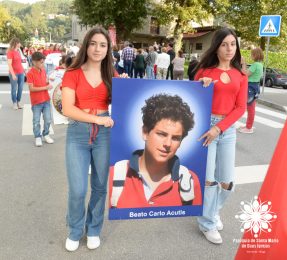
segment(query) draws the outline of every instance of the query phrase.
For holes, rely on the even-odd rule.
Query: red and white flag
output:
[[[254,236],[254,232],[251,229],[246,229],[242,239],[237,253],[235,257],[236,260],[286,260],[287,258],[287,120],[286,122],[278,142],[266,176],[257,199],[262,202],[261,204],[256,202],[260,209],[258,215],[253,217],[257,218],[261,218],[263,215],[266,220],[262,222],[259,221],[257,226],[255,232],[262,231]]]

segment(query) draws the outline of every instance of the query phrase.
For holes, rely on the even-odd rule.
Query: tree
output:
[[[150,0],[85,0],[73,0],[73,10],[75,14],[79,17],[81,24],[86,25],[93,26],[99,24],[108,29],[110,25],[114,25],[116,27],[117,35],[117,40],[123,40],[127,38],[133,30],[141,27],[144,21],[148,14]]]
[[[206,20],[212,17],[212,15],[216,15],[224,12],[229,3],[229,0],[196,0],[198,1],[190,0],[162,0],[154,5],[153,16],[157,17],[160,23],[164,25],[173,24],[172,29],[172,35],[174,39],[176,53],[180,48],[181,50],[183,34],[184,32],[192,30],[191,21],[200,23],[204,20]]]
[[[8,21],[11,21],[11,25],[9,28],[10,32],[16,35],[21,38],[22,43],[23,42],[34,36],[36,28],[37,28],[40,38],[43,37],[49,40],[49,33],[50,31],[54,41],[61,41],[66,33],[71,31],[71,23],[70,12],[72,0],[46,0],[44,1],[40,1],[31,5],[27,4],[23,4],[11,1],[4,1],[0,4],[5,7],[8,13],[9,17]],[[1,26],[0,31],[0,37],[1,35],[1,31],[6,30],[6,36],[7,34],[7,29],[5,26]],[[0,14],[0,21],[4,16]]]
[[[248,0],[234,0],[230,6],[226,15],[227,22],[235,26],[240,35],[243,39],[259,45],[263,50],[265,47],[265,41],[266,37],[259,37],[259,33],[260,15],[269,15],[274,14],[282,16],[281,23],[282,21],[280,37],[272,37],[270,42],[274,49],[278,48],[286,50],[287,24],[286,17],[287,19],[287,0],[256,0],[252,1]]]
[[[0,41],[3,42],[9,42],[11,38],[15,36],[19,38],[22,42],[24,40],[26,36],[24,28],[22,23],[20,19],[19,18],[10,16],[10,15],[7,9],[0,6]]]

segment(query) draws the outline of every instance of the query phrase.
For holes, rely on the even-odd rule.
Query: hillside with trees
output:
[[[1,2],[0,11],[0,42],[8,42],[12,36],[16,36],[20,38],[22,42],[25,42],[35,35],[36,28],[37,29],[39,38],[45,38],[46,42],[50,42],[50,35],[53,42],[60,42],[65,34],[71,32],[71,0],[49,0],[37,2],[33,4],[23,4],[8,0]]]

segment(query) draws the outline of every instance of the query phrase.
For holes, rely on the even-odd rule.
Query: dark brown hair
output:
[[[177,95],[172,96],[172,95],[162,93],[162,94],[155,95],[145,100],[145,106],[141,108],[142,114],[143,126],[145,130],[149,133],[153,129],[157,123],[163,119],[169,119],[175,122],[181,122],[183,129],[182,139],[187,136],[189,131],[194,127],[194,113],[192,113],[188,104],[182,100],[182,98]]]
[[[235,68],[242,73],[241,68],[241,56],[239,44],[237,37],[235,33],[232,29],[224,27],[216,31],[215,32],[214,36],[213,36],[211,44],[209,48],[203,55],[203,56],[196,69],[203,68],[213,68],[218,66],[219,64],[219,60],[217,54],[217,52],[221,44],[226,37],[230,35],[233,35],[236,41],[236,52],[232,60],[230,65]]]
[[[109,95],[111,98],[112,88],[112,77],[114,76],[114,72],[112,52],[111,41],[107,31],[102,27],[98,26],[100,27],[95,27],[89,30],[86,34],[81,47],[75,59],[69,68],[69,70],[79,69],[82,65],[86,63],[88,59],[87,50],[90,44],[92,37],[96,34],[100,34],[104,35],[107,41],[108,48],[106,57],[102,60],[101,65],[101,72],[102,78],[104,82],[108,89]]]
[[[39,51],[35,52],[34,52],[31,57],[32,61],[37,61],[44,60],[46,58],[44,54],[41,52],[37,52]]]

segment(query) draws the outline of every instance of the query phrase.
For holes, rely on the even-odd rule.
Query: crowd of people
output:
[[[29,88],[33,114],[33,129],[36,141],[36,146],[42,146],[42,136],[49,145],[55,141],[49,136],[49,127],[51,122],[50,111],[50,98],[48,92],[51,87],[48,76],[45,71],[44,64],[46,56],[51,53],[63,53],[60,68],[65,70],[62,83],[62,96],[63,114],[71,119],[67,129],[66,148],[66,165],[69,191],[67,219],[69,230],[69,234],[66,240],[66,250],[75,251],[79,246],[80,239],[86,234],[88,249],[94,249],[100,246],[100,235],[103,224],[109,170],[110,128],[115,124],[108,111],[112,96],[111,89],[112,77],[136,77],[151,79],[183,79],[185,59],[181,50],[175,54],[172,43],[165,46],[152,45],[147,49],[134,49],[132,45],[126,41],[122,50],[118,50],[116,46],[111,47],[111,41],[106,30],[100,27],[95,27],[86,34],[81,47],[76,53],[74,60],[68,59],[66,50],[57,45],[44,49],[37,50],[29,49],[24,51],[30,60],[32,67],[27,74],[27,81]],[[214,89],[210,129],[201,135],[202,145],[208,147],[206,178],[204,197],[203,215],[198,218],[199,228],[207,240],[215,244],[222,244],[220,232],[224,227],[220,217],[220,212],[226,200],[234,189],[234,182],[236,131],[234,124],[244,113],[247,107],[248,75],[252,86],[258,87],[258,75],[253,79],[249,77],[255,71],[254,67],[262,67],[256,64],[248,70],[242,67],[242,61],[237,37],[234,31],[228,28],[222,28],[215,32],[210,48],[205,52],[199,62],[194,58],[190,61],[188,71],[189,79],[203,81],[203,86],[208,87],[213,81]],[[13,39],[10,44],[10,48],[7,55],[10,73],[12,100],[14,109],[23,108],[20,102],[24,79],[24,73],[17,49],[21,47],[19,39]],[[85,199],[87,191],[89,166],[91,169],[91,192],[88,208],[85,207]],[[39,120],[42,112],[44,119],[44,129],[41,134]],[[263,59],[262,55],[254,52],[252,56],[256,62]],[[255,104],[251,103],[250,114],[254,110]]]
[[[152,46],[151,44],[148,48],[140,48],[138,49],[134,48],[132,43],[125,41],[123,45],[120,49],[116,46],[113,46],[113,50],[112,52],[114,60],[114,65],[116,69],[119,74],[126,72],[130,78],[164,79],[179,80],[183,80],[184,76],[184,67],[186,60],[181,49],[176,54],[173,48],[173,43],[169,43],[165,45],[159,45],[155,42]],[[188,68],[188,78],[192,81],[192,76],[195,72],[196,63],[189,63]],[[197,60],[196,56],[192,56],[192,60]]]

